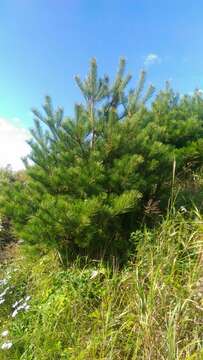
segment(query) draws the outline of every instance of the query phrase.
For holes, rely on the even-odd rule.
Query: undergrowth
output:
[[[201,262],[200,257],[202,245],[201,221],[188,221],[182,214],[167,217],[158,229],[152,231],[146,230],[134,232],[131,237],[136,250],[127,266],[119,270],[116,266],[109,267],[100,261],[87,261],[81,265],[80,259],[66,268],[61,264],[60,257],[56,251],[47,251],[22,244],[18,248],[13,261],[1,267],[2,283],[2,291],[8,289],[0,308],[0,326],[1,332],[8,330],[8,334],[0,339],[0,346],[9,341],[12,345],[10,349],[0,350],[0,360],[52,360],[67,359],[72,360],[153,359],[160,359],[174,360],[179,359],[195,360],[203,358],[202,343],[202,317],[203,303],[196,293],[196,285],[201,275]],[[22,299],[21,304],[27,299],[28,308],[22,308],[12,317],[14,309],[13,304]]]

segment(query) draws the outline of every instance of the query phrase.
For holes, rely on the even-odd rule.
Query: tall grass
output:
[[[19,248],[18,252],[12,263],[2,268],[2,276],[8,276],[8,270],[11,277],[9,281],[12,293],[7,295],[5,302],[0,307],[1,330],[9,330],[9,339],[14,343],[10,350],[0,350],[0,360],[56,360],[60,359],[81,360],[160,359],[174,360],[179,359],[195,360],[203,358],[202,343],[202,331],[203,327],[202,316],[203,304],[200,296],[196,298],[196,284],[201,276],[202,268],[200,257],[202,249],[201,221],[197,222],[186,219],[179,213],[167,217],[157,230],[152,231],[146,230],[132,234],[131,240],[135,243],[135,251],[128,265],[122,269],[108,267],[101,262],[86,261],[86,265],[80,266],[80,259],[66,269],[61,264],[57,253],[53,251],[45,254],[39,258],[37,253],[29,252],[26,246]],[[21,311],[14,319],[10,316],[12,303],[27,295],[31,295],[30,308],[27,312]],[[6,340],[2,337],[1,344]]]

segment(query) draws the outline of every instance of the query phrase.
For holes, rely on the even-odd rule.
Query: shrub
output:
[[[7,216],[5,216],[3,212],[0,211],[0,249],[2,248],[6,245],[10,243],[15,241],[16,239],[14,235],[11,223],[11,219]],[[2,186],[0,196],[0,200],[4,197],[3,190],[4,186],[13,181],[14,181],[14,175],[10,168],[8,167],[4,169],[0,169],[0,182]]]

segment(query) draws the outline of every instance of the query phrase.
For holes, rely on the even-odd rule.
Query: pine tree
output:
[[[64,116],[63,108],[54,109],[50,97],[46,97],[42,113],[34,108],[34,127],[31,131],[32,138],[29,142],[31,151],[26,161],[26,179],[16,179],[14,184],[5,186],[5,201],[1,202],[5,212],[12,218],[16,231],[30,242],[48,243],[53,246],[57,246],[61,252],[85,253],[92,256],[109,256],[113,254],[124,258],[130,247],[130,233],[149,217],[154,222],[162,211],[166,208],[171,189],[172,165],[176,157],[178,180],[186,176],[188,169],[199,170],[203,162],[203,110],[203,100],[196,94],[190,98],[179,98],[167,84],[165,89],[158,94],[150,107],[145,105],[154,93],[154,87],[150,85],[144,93],[146,74],[142,71],[137,85],[134,89],[129,89],[131,74],[125,74],[125,60],[121,58],[115,79],[111,82],[108,76],[99,77],[96,60],[92,58],[88,75],[84,81],[76,75],[76,81],[84,97],[84,104],[76,104],[74,118]]]

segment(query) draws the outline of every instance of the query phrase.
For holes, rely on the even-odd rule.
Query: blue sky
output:
[[[175,89],[181,92],[189,92],[198,87],[203,88],[203,48],[202,44],[203,32],[203,23],[202,19],[203,7],[203,0],[197,0],[193,2],[186,0],[157,1],[147,0],[20,0],[0,0],[0,118],[19,126],[27,128],[32,125],[32,116],[29,109],[34,106],[39,107],[43,101],[44,95],[48,94],[52,96],[55,105],[63,105],[67,114],[72,114],[73,103],[81,99],[79,91],[74,83],[73,76],[79,72],[83,77],[86,73],[89,59],[93,56],[97,58],[101,74],[106,73],[114,74],[120,56],[126,56],[128,63],[128,69],[134,76],[135,82],[141,68],[148,67],[148,81],[153,83],[158,90],[170,78]]]

